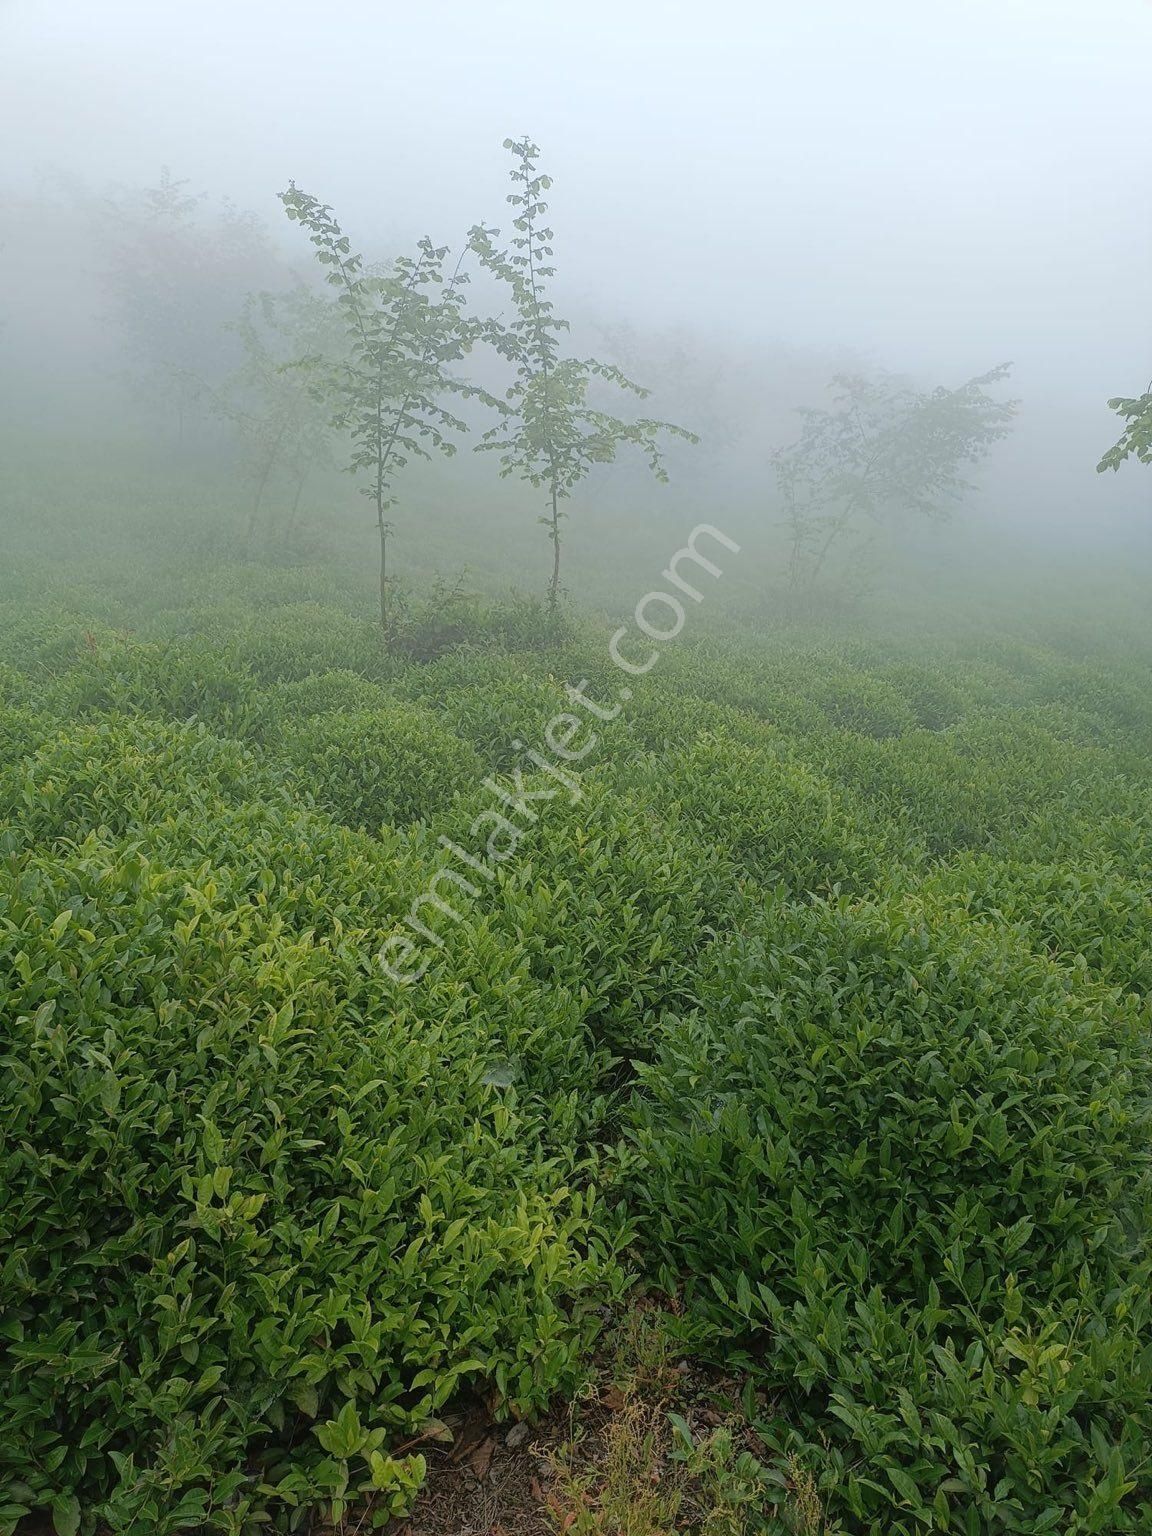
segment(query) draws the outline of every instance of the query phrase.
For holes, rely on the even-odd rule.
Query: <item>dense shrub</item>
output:
[[[282,750],[299,784],[346,825],[372,831],[387,823],[397,825],[428,817],[449,804],[454,794],[484,777],[483,765],[467,744],[442,724],[433,713],[414,705],[396,703],[380,709],[340,712],[314,717],[284,735]]]
[[[198,719],[228,734],[241,734],[251,714],[255,690],[251,678],[227,656],[202,642],[174,644],[120,638],[83,647],[73,664],[58,676],[46,695],[52,706],[64,718],[115,713],[140,714],[182,722]]]
[[[31,705],[32,701],[32,686],[30,680],[14,668],[0,663],[0,707],[10,710],[18,707]]]
[[[785,885],[798,893],[824,891],[835,885],[856,890],[866,885],[892,855],[885,845],[885,833],[854,799],[765,738],[757,746],[733,740],[720,733],[704,733],[687,746],[672,749],[640,766],[632,775],[654,805],[673,806],[709,848],[722,851],[738,870],[748,873],[765,885]]]
[[[635,790],[592,771],[582,778],[578,801],[546,774],[526,775],[522,784],[531,792],[553,790],[557,797],[539,808],[537,822],[526,828],[501,880],[482,897],[491,927],[510,936],[540,984],[577,998],[582,1025],[592,1046],[601,1049],[600,1061],[644,1057],[655,1047],[665,1011],[680,1009],[691,999],[694,968],[714,937],[714,924],[739,905],[738,870],[696,835],[692,823],[673,806],[664,812]],[[479,841],[468,830],[477,812],[496,803],[490,796],[463,801],[443,824],[461,846],[483,853],[490,826]]]
[[[1145,1530],[1152,1501],[1145,1457],[1152,1429],[1152,1277],[1148,1225],[1152,1209],[1148,1035],[1133,999],[1081,985],[1008,933],[908,897],[873,903],[772,907],[755,934],[734,942],[695,1012],[665,1034],[636,1104],[631,1164],[638,1219],[666,1285],[686,1290],[699,1336],[731,1364],[733,1344],[783,1398],[772,1438],[806,1446],[833,1508],[865,1529],[934,1530]]]
[[[971,848],[1011,846],[1025,854],[1046,844],[1045,826],[1055,827],[1057,835],[1084,814],[1104,813],[1122,785],[1114,765],[1101,750],[1060,739],[1034,722],[1005,711],[996,716],[976,715],[943,732],[918,732],[883,742],[848,733],[822,738],[811,752],[832,779],[842,782],[886,818],[922,840],[927,853],[940,856]]]
[[[531,1410],[572,1379],[592,1307],[619,1287],[591,1195],[573,1187],[573,1163],[542,1152],[531,1102],[491,1085],[484,1027],[468,1009],[397,1012],[367,953],[283,927],[275,901],[234,900],[227,871],[165,869],[133,850],[89,839],[67,858],[8,864],[0,900],[0,1014],[6,1019],[0,1079],[0,1241],[5,1380],[0,1476],[9,1511],[53,1505],[61,1523],[160,1533],[206,1522],[212,1530],[238,1530],[266,1510],[283,1523],[297,1506],[338,1504],[347,1488],[382,1488],[381,1511],[419,1479],[420,1465],[379,1454],[418,1428],[471,1376],[493,1381],[517,1411]]]
[[[261,763],[239,743],[216,737],[200,725],[174,725],[147,720],[112,718],[93,725],[76,725],[52,735],[18,765],[0,774],[0,814],[6,812],[28,840],[81,839],[90,831],[104,828],[114,835],[145,830],[166,819],[177,818],[181,824],[210,819],[220,806],[258,799],[286,801],[288,792],[273,769]]]
[[[226,650],[232,662],[263,684],[304,679],[312,674],[348,669],[377,681],[386,681],[400,665],[389,655],[377,623],[355,619],[337,607],[308,603],[290,603],[252,613],[240,626],[223,630],[217,643]]]
[[[338,670],[309,675],[292,682],[274,684],[263,691],[260,700],[261,722],[266,731],[325,714],[369,710],[385,706],[389,701],[388,692],[380,685],[350,670]]]
[[[1008,861],[981,854],[960,859],[931,878],[931,889],[955,895],[967,910],[996,922],[1011,922],[1027,936],[1032,946],[1077,970],[1086,969],[1102,980],[1152,1000],[1152,888],[1107,857],[1075,865]]]
[[[0,779],[26,754],[35,749],[44,738],[54,733],[58,723],[54,718],[28,709],[0,703]]]
[[[497,658],[470,655],[447,657],[421,670],[403,683],[402,689],[439,714],[446,726],[472,745],[486,764],[504,772],[522,759],[522,749],[514,745],[518,741],[535,746],[551,718],[570,707],[561,682],[541,669],[530,670],[517,658]]]
[[[600,1317],[627,1281],[616,1257],[629,1242],[634,1274],[679,1295],[681,1342],[749,1375],[745,1403],[759,1415],[770,1484],[814,1474],[833,1530],[889,1536],[1005,1531],[1107,1536],[1152,1531],[1148,1213],[1152,676],[1146,647],[1068,637],[693,633],[667,648],[583,764],[577,798],[524,763],[580,678],[604,704],[620,696],[603,626],[574,619],[541,646],[538,604],[413,606],[391,653],[338,572],[186,564],[158,584],[144,565],[70,587],[46,564],[39,596],[0,605],[0,1532],[26,1508],[52,1512],[59,1532],[307,1529],[374,1480],[380,1518],[405,1509],[422,1467],[401,1448],[461,1388],[521,1414],[572,1386]],[[433,927],[418,984],[390,981],[377,956],[415,913]],[[484,858],[494,808],[510,812],[508,857],[481,874],[458,851]],[[513,814],[518,788],[558,793]]]

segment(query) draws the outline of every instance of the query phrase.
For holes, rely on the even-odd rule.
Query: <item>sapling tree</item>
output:
[[[1097,466],[1098,473],[1110,469],[1115,471],[1130,457],[1135,456],[1138,462],[1146,464],[1152,463],[1152,381],[1142,397],[1113,397],[1108,402],[1109,408],[1118,414],[1126,425],[1119,440],[1102,458]]]
[[[280,196],[289,218],[306,228],[328,282],[335,287],[348,345],[343,357],[308,359],[318,391],[331,402],[334,424],[348,434],[352,445],[347,470],[367,476],[363,491],[373,502],[379,542],[379,603],[381,627],[389,632],[388,541],[394,527],[388,515],[395,503],[394,478],[414,454],[428,459],[435,450],[450,456],[455,450],[454,436],[467,430],[464,422],[443,404],[449,395],[487,397],[481,389],[453,376],[448,369],[470,351],[484,326],[464,317],[462,289],[468,278],[459,262],[450,276],[444,272],[448,249],[423,237],[414,256],[400,256],[383,271],[366,269],[362,257],[353,252],[330,207],[292,185]]]
[[[511,175],[514,188],[507,200],[515,211],[510,248],[497,248],[494,231],[476,227],[469,241],[483,267],[510,289],[515,317],[509,324],[489,323],[488,336],[515,371],[497,424],[487,432],[478,447],[500,452],[502,476],[517,476],[547,493],[547,512],[540,520],[552,544],[552,572],[548,588],[548,613],[555,619],[561,595],[561,541],[562,505],[595,465],[613,462],[620,448],[629,445],[640,450],[657,480],[667,480],[660,445],[662,433],[696,441],[693,434],[669,423],[647,418],[627,421],[595,406],[588,396],[597,380],[645,400],[649,393],[610,364],[566,355],[561,341],[570,324],[557,316],[548,290],[553,276],[553,231],[546,223],[551,178],[538,170],[539,149],[529,138],[504,140],[514,159]]]
[[[1008,376],[1011,366],[1006,363],[957,387],[920,391],[887,374],[872,378],[842,375],[833,380],[833,409],[803,409],[803,428],[799,439],[774,455],[773,464],[786,512],[791,544],[789,578],[794,587],[815,586],[836,547],[852,538],[867,540],[883,523],[909,517],[944,520],[969,485],[962,472],[964,465],[978,463],[1009,430],[1017,403],[996,399],[987,388]]]
[[[285,293],[248,295],[239,318],[227,327],[239,340],[243,355],[242,363],[218,390],[205,385],[203,395],[212,410],[231,425],[241,444],[253,491],[248,517],[247,538],[250,549],[256,541],[268,495],[279,485],[291,495],[290,510],[280,523],[283,540],[290,540],[295,528],[304,487],[313,469],[333,464],[331,409],[315,387],[312,369],[299,361],[316,357],[339,358],[346,350],[342,319],[335,303],[301,285]]]

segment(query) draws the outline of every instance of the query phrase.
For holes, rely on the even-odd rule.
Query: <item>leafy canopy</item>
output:
[[[659,438],[664,432],[695,442],[692,432],[652,417],[627,421],[594,404],[589,395],[596,380],[645,400],[649,393],[612,364],[565,355],[561,342],[570,322],[557,316],[547,288],[557,269],[552,265],[554,232],[545,222],[552,179],[538,169],[539,148],[528,138],[504,140],[514,159],[508,202],[515,211],[510,247],[502,250],[495,243],[496,232],[479,226],[471,231],[470,244],[485,269],[511,289],[515,316],[508,325],[492,321],[487,333],[499,352],[515,369],[498,422],[477,447],[499,452],[502,476],[516,475],[535,487],[548,487],[552,511],[540,521],[549,528],[557,556],[549,600],[554,605],[558,595],[560,501],[569,498],[594,465],[614,462],[620,447],[631,446],[641,450],[653,475],[661,482],[666,480]]]
[[[838,375],[832,380],[833,409],[802,409],[803,427],[800,437],[772,459],[793,537],[793,580],[817,579],[834,545],[845,536],[898,517],[946,518],[953,503],[970,487],[962,467],[979,462],[996,442],[1007,434],[1016,411],[1016,402],[997,400],[987,387],[1007,377],[1011,365],[1003,364],[952,389],[917,390],[893,375]]]
[[[1115,471],[1133,454],[1138,461],[1145,464],[1152,463],[1152,381],[1147,390],[1138,398],[1113,397],[1108,402],[1109,408],[1118,414],[1125,423],[1125,428],[1119,440],[1102,458],[1097,466],[1098,473],[1110,469]]]

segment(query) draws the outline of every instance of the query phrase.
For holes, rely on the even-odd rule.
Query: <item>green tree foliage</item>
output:
[[[917,390],[892,375],[840,375],[832,380],[833,409],[804,409],[801,437],[773,457],[777,483],[786,509],[790,543],[789,579],[795,587],[812,587],[820,580],[834,551],[844,543],[867,544],[877,527],[905,517],[942,519],[969,486],[961,471],[964,465],[978,463],[1008,431],[1017,406],[988,394],[988,387],[1007,377],[1010,365],[1002,365],[953,389]]]
[[[515,161],[511,175],[515,190],[509,196],[515,232],[507,251],[497,247],[493,230],[475,228],[470,241],[484,268],[511,288],[516,318],[507,326],[491,325],[488,332],[500,352],[516,369],[500,419],[478,446],[499,451],[503,476],[516,475],[548,493],[549,510],[541,519],[552,545],[553,561],[548,590],[549,612],[555,617],[561,594],[561,507],[596,464],[612,463],[621,447],[631,446],[640,450],[657,480],[666,480],[660,444],[662,433],[694,441],[687,430],[649,417],[628,421],[594,405],[589,393],[597,380],[644,400],[649,394],[613,365],[564,355],[561,343],[570,323],[558,317],[548,293],[556,268],[552,265],[554,233],[545,223],[551,178],[538,170],[539,149],[528,137],[504,140]]]
[[[1119,440],[1102,458],[1097,466],[1098,473],[1110,469],[1115,471],[1133,454],[1138,461],[1145,464],[1152,463],[1152,382],[1149,387],[1142,396],[1133,398],[1115,397],[1108,401],[1109,408],[1118,414],[1125,424],[1124,430]]]
[[[333,216],[331,208],[292,185],[280,197],[289,218],[305,227],[327,280],[336,290],[347,338],[347,355],[344,359],[316,358],[312,370],[318,388],[332,404],[335,424],[349,435],[352,447],[348,470],[368,477],[364,492],[373,502],[379,542],[379,607],[381,627],[389,633],[388,538],[394,527],[387,514],[396,503],[394,479],[414,455],[428,458],[434,450],[449,455],[455,451],[455,437],[466,432],[466,424],[443,404],[447,396],[483,396],[484,391],[452,375],[449,366],[466,356],[483,328],[463,316],[465,274],[460,264],[446,276],[447,247],[435,246],[427,236],[420,240],[415,256],[400,256],[384,271],[368,270]]]

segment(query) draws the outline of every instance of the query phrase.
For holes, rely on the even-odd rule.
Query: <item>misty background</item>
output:
[[[1033,571],[1095,551],[1109,569],[1143,570],[1152,553],[1152,478],[1137,465],[1099,476],[1094,466],[1120,430],[1107,398],[1142,391],[1152,370],[1152,209],[1147,125],[1152,3],[1075,4],[745,4],[428,5],[419,11],[376,5],[79,3],[0,2],[0,363],[1,527],[11,550],[27,535],[42,554],[67,529],[69,554],[119,509],[133,541],[161,536],[200,550],[235,524],[248,491],[229,426],[189,381],[184,399],[157,383],[166,360],[213,391],[242,363],[234,330],[247,294],[322,286],[305,237],[276,200],[291,179],[329,204],[368,259],[394,258],[426,233],[458,250],[475,221],[508,226],[506,136],[529,133],[541,146],[556,237],[557,310],[572,317],[576,348],[618,363],[654,392],[648,408],[701,434],[700,446],[673,450],[671,486],[654,486],[628,464],[598,471],[571,504],[572,577],[592,580],[604,598],[629,589],[695,520],[737,528],[747,550],[746,597],[771,580],[782,513],[769,458],[798,434],[797,407],[823,405],[834,372],[892,370],[925,387],[954,384],[1008,360],[1021,414],[950,527],[909,529],[900,547],[904,572]],[[397,514],[399,563],[417,581],[467,566],[480,582],[540,588],[549,560],[531,493],[499,478],[491,456],[463,452],[450,464],[412,470]],[[309,479],[298,511],[307,551],[356,566],[371,559],[367,507],[334,468]],[[170,198],[188,201],[177,236],[158,234],[153,199],[167,176]]]

